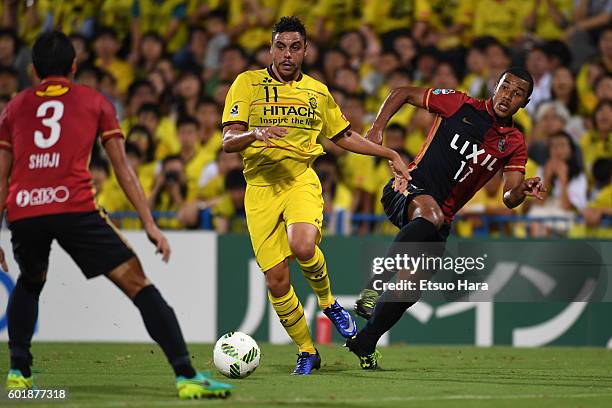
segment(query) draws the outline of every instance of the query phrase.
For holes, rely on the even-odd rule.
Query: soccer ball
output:
[[[259,347],[253,338],[246,334],[241,332],[228,332],[221,337],[216,343],[214,348],[213,355],[214,363],[218,370],[224,375],[231,378],[245,378],[255,371],[259,364],[261,353]]]

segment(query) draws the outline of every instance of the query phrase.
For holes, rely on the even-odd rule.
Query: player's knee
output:
[[[444,216],[442,212],[439,210],[430,209],[423,211],[420,215],[420,216],[434,225],[436,229],[440,229],[444,222]]]
[[[294,255],[301,261],[307,261],[313,258],[315,251],[315,247],[316,245],[314,241],[310,240],[296,240],[296,242],[289,243]]]
[[[135,257],[131,259],[115,268],[108,276],[131,300],[145,287],[150,285],[151,283],[145,275],[141,265],[137,258]]]
[[[267,287],[270,291],[274,297],[281,297],[286,294],[289,290],[290,286],[289,274],[288,270],[285,271],[283,267],[279,269],[273,270],[268,271],[265,276],[266,278],[266,283]]]
[[[144,278],[138,277],[137,279],[131,280],[127,286],[125,287],[125,291],[128,297],[132,299],[143,289],[152,284],[145,276]]]

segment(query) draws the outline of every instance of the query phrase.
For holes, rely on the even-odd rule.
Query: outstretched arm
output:
[[[149,239],[156,245],[157,252],[162,254],[162,258],[164,262],[168,262],[171,252],[170,247],[165,237],[156,225],[150,211],[141,185],[136,175],[127,160],[123,138],[113,138],[105,142],[104,146],[109,157],[116,175],[118,181],[125,194],[136,210],[142,222]]]
[[[351,152],[388,159],[395,173],[396,179],[400,178],[403,179],[403,183],[398,183],[397,191],[403,191],[411,177],[405,162],[404,162],[399,154],[395,151],[386,147],[376,144],[366,139],[357,133],[349,130],[347,132],[337,136],[332,139],[337,145]]]
[[[504,173],[504,190],[503,201],[506,206],[511,209],[516,207],[522,203],[528,195],[534,197],[540,200],[544,199],[543,193],[547,191],[539,177],[525,179],[523,173],[516,171],[509,171]]]
[[[269,139],[279,139],[283,137],[287,134],[287,129],[275,126],[262,128],[254,128],[248,131],[246,125],[241,123],[235,123],[224,127],[223,132],[222,146],[224,151],[228,153],[233,152],[239,152],[245,149],[256,140],[260,140],[265,142],[268,146],[272,145]]]
[[[427,108],[424,105],[424,99],[427,89],[418,87],[402,87],[392,90],[383,103],[371,128],[366,135],[366,139],[378,144],[382,144],[383,132],[387,124],[391,118],[403,105],[407,103],[420,108]]]

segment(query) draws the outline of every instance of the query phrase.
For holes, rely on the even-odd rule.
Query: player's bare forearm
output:
[[[223,150],[228,153],[233,152],[239,152],[245,149],[249,146],[256,140],[262,141],[268,146],[272,146],[271,140],[280,139],[287,134],[287,129],[280,127],[274,126],[259,128],[254,128],[248,131],[246,125],[241,123],[237,123],[224,127],[223,133]]]
[[[401,87],[399,88],[393,89],[383,103],[374,122],[373,127],[383,129],[394,114],[406,103],[419,107],[423,107],[423,98],[427,89],[418,87]]]
[[[388,159],[394,174],[397,185],[393,187],[397,191],[403,192],[411,178],[410,173],[406,164],[400,155],[396,151],[372,142],[364,138],[356,132],[348,131],[343,134],[337,136],[332,139],[336,144],[344,149],[355,153],[379,157]]]
[[[123,138],[114,138],[107,141],[104,146],[109,157],[117,178],[119,184],[129,200],[136,210],[142,222],[145,227],[155,224],[147,203],[142,187],[136,175],[127,160]]]
[[[394,160],[398,154],[398,153],[386,147],[374,143],[366,139],[357,133],[352,131],[348,131],[344,135],[340,135],[332,139],[338,146],[346,150],[356,153],[384,158],[390,160]]]
[[[520,205],[525,200],[526,196],[521,188],[524,180],[524,175],[520,172],[516,172],[504,172],[504,190],[503,201],[507,208],[512,209]]]
[[[253,143],[256,139],[254,129],[250,130],[247,130],[246,126],[242,124],[234,124],[224,127],[222,143],[223,149],[226,153],[239,152],[245,149]]]
[[[504,193],[503,199],[504,203],[507,207],[511,209],[515,208],[524,202],[526,195],[518,188],[514,188]]]
[[[538,177],[525,179],[523,173],[516,171],[510,171],[508,172],[504,172],[504,189],[503,202],[508,208],[512,209],[522,204],[527,196],[534,197],[540,200],[544,199],[543,193],[547,191],[543,184],[542,180]]]

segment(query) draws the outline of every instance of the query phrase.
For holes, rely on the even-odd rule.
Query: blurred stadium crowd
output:
[[[226,93],[234,78],[244,70],[269,66],[270,27],[282,15],[297,15],[306,23],[310,41],[303,71],[326,84],[356,131],[364,135],[390,88],[410,85],[458,89],[478,98],[490,97],[496,78],[510,65],[525,65],[536,81],[530,104],[515,117],[516,125],[523,130],[529,151],[528,176],[541,175],[551,191],[544,203],[528,201],[517,211],[526,216],[511,222],[501,217],[512,213],[502,205],[501,174],[486,185],[463,210],[454,232],[469,237],[486,226],[485,234],[524,236],[611,236],[611,228],[602,225],[612,214],[612,0],[101,0],[5,0],[0,4],[2,16],[0,34],[0,109],[16,92],[33,83],[28,47],[42,30],[59,29],[70,35],[77,51],[78,69],[74,80],[102,91],[114,103],[127,139],[126,152],[142,183],[151,208],[159,212],[158,222],[162,228],[199,228],[203,213],[212,214],[212,226],[221,233],[245,231],[243,201],[245,186],[240,155],[221,152],[220,120]],[[387,163],[350,153],[333,145],[314,163],[323,187],[328,233],[338,232],[337,214],[344,214],[344,233],[391,232],[391,224],[366,218],[354,224],[350,214],[382,214],[379,195],[390,174]],[[406,106],[391,120],[383,143],[411,158],[417,153],[434,119],[428,112]],[[110,213],[132,211],[98,145],[90,162],[99,204]],[[127,215],[114,219],[122,228],[139,228],[138,220]]]

